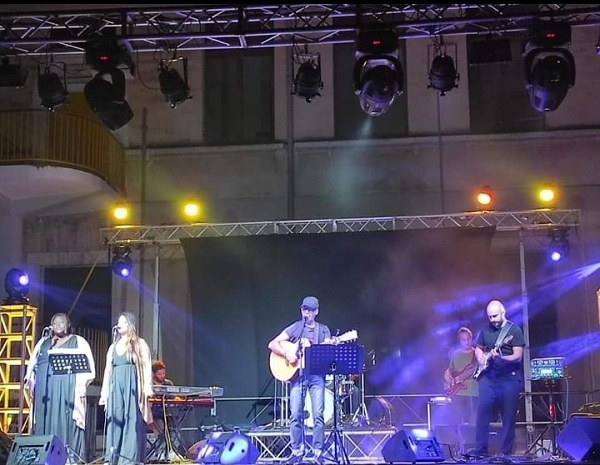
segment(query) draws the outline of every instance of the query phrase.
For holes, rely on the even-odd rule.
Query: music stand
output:
[[[52,371],[52,375],[72,375],[80,373],[91,373],[90,360],[89,362],[88,356],[79,349],[60,348],[62,349],[52,349],[48,350],[48,354],[49,364]],[[83,458],[78,456],[78,454],[74,452],[70,446],[70,438],[66,438],[67,440],[65,446],[69,454],[75,455],[79,459],[84,462]],[[67,415],[69,412],[67,408]]]
[[[305,356],[306,368],[307,373],[313,375],[333,375],[334,405],[334,422],[333,429],[328,439],[324,442],[323,449],[324,454],[330,441],[334,440],[334,453],[333,462],[338,463],[350,464],[349,459],[343,443],[343,437],[338,427],[337,396],[337,389],[336,382],[337,374],[355,374],[361,372],[363,366],[364,352],[364,347],[354,343],[346,343],[337,345],[327,344],[323,344],[313,345],[307,348]],[[344,460],[341,463],[338,457],[338,448],[342,451]]]

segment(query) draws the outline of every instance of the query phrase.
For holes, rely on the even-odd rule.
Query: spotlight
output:
[[[7,273],[5,277],[5,288],[7,295],[6,299],[4,300],[4,304],[8,305],[13,304],[21,304],[29,302],[28,296],[29,290],[29,277],[23,270],[16,268],[12,268]]]
[[[439,92],[440,96],[444,96],[447,92],[459,86],[455,82],[460,79],[455,66],[455,60],[445,52],[447,46],[442,43],[431,46],[429,47],[434,49],[434,57],[431,63],[429,74],[429,79],[430,83],[427,88],[432,88]],[[456,51],[456,44],[451,44],[453,45]]]
[[[64,64],[63,67],[62,80],[57,73],[51,71],[50,66],[46,66],[42,73],[38,68],[38,94],[41,100],[41,106],[51,111],[67,103],[68,99],[68,93],[65,88],[66,78],[66,67]]]
[[[398,59],[398,36],[394,29],[375,28],[373,29],[364,29],[359,31],[356,41],[355,63],[353,77],[355,92],[359,97],[360,104],[363,111],[370,116],[379,116],[387,112],[393,103],[396,97],[402,94],[404,77],[402,66]]]
[[[6,56],[2,56],[0,64],[0,87],[24,87],[29,72],[21,68],[20,64],[11,64],[9,58]]]
[[[532,107],[539,112],[553,111],[558,108],[575,82],[576,70],[574,58],[570,51],[565,47],[569,45],[571,40],[571,26],[567,23],[559,23],[550,21],[537,23],[528,30],[528,40],[525,45],[524,52],[524,66],[526,82],[526,89],[528,90]]]
[[[180,58],[183,62],[183,67],[184,77],[182,78],[178,71],[170,66],[178,59],[170,60],[162,60],[159,66],[159,82],[161,91],[167,102],[170,102],[171,108],[175,108],[179,104],[193,97],[190,96],[190,89],[188,83],[187,62],[187,58]]]
[[[495,199],[495,195],[493,190],[489,185],[485,185],[477,192],[476,199],[478,205],[480,209],[487,210],[493,210],[494,206]]]
[[[567,256],[569,252],[570,248],[570,244],[568,238],[568,228],[556,228],[549,231],[548,237],[550,238],[550,242],[548,248],[548,252],[551,260],[556,262],[561,260]]]
[[[100,72],[90,81],[84,86],[84,95],[89,106],[92,110],[108,128],[114,131],[126,125],[133,117],[133,111],[125,99],[125,78],[124,73],[119,69],[113,68],[105,72]],[[106,79],[110,77],[110,82]]]
[[[99,72],[108,72],[113,69],[122,66],[127,67],[133,76],[135,73],[135,66],[128,52],[120,43],[115,35],[107,35],[111,32],[105,29],[102,34],[98,34],[87,39],[84,45],[86,65]]]
[[[111,268],[114,274],[121,277],[128,277],[131,272],[133,263],[130,256],[131,250],[129,246],[118,245],[113,247],[113,256],[111,262]]]
[[[549,185],[543,185],[538,191],[538,197],[540,201],[547,205],[550,205],[554,203],[556,197],[556,193],[554,188]]]
[[[320,54],[315,54],[303,57],[304,60],[300,65],[294,79],[292,94],[296,95],[301,98],[303,98],[309,103],[314,97],[321,96],[320,92],[323,88],[323,84],[321,74],[321,59]],[[301,60],[301,55],[296,58]]]

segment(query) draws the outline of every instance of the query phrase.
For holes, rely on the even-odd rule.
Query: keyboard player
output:
[[[155,360],[152,365],[153,381],[153,385],[167,385],[172,386],[174,385],[172,381],[166,377],[166,364],[161,360]]]
[[[163,402],[151,401],[151,405],[154,421],[152,429],[158,437],[157,442],[154,447],[150,447],[149,456],[146,457],[147,461],[152,458],[157,461],[167,461],[173,458],[173,455],[182,454],[182,444],[167,444],[167,437],[165,434],[165,421],[171,431],[174,426],[174,421],[172,414]],[[174,384],[170,379],[166,378],[166,364],[161,360],[157,360],[152,363],[152,378],[153,386],[173,386]],[[173,442],[179,442],[177,435],[173,435]],[[151,399],[155,401],[160,399]]]

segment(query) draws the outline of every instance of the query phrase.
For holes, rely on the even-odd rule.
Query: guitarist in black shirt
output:
[[[522,360],[525,343],[524,336],[521,328],[507,319],[505,306],[499,300],[493,300],[487,305],[486,312],[487,318],[489,323],[482,328],[476,340],[475,354],[479,365],[474,376],[478,379],[479,389],[479,401],[476,424],[475,449],[468,453],[473,456],[483,456],[488,455],[488,449],[490,425],[495,413],[499,410],[502,424],[501,438],[501,452],[504,456],[513,454],[519,398],[519,394],[523,388],[523,375]]]

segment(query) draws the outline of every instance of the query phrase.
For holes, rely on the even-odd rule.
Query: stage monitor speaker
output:
[[[6,465],[65,465],[68,459],[67,451],[62,441],[56,435],[34,435],[30,436],[19,436],[15,437],[10,450]]]
[[[442,447],[434,433],[425,429],[403,429],[393,435],[386,443],[381,450],[383,459],[388,463],[401,462],[415,463],[420,462],[443,462],[445,459]]]
[[[197,463],[204,464],[236,465],[241,464],[255,464],[259,456],[258,448],[254,445],[249,437],[238,431],[232,432],[213,432],[207,437],[206,442],[200,449],[196,458]]]
[[[572,416],[566,423],[564,427],[557,437],[557,445],[575,461],[600,461],[600,416]]]

